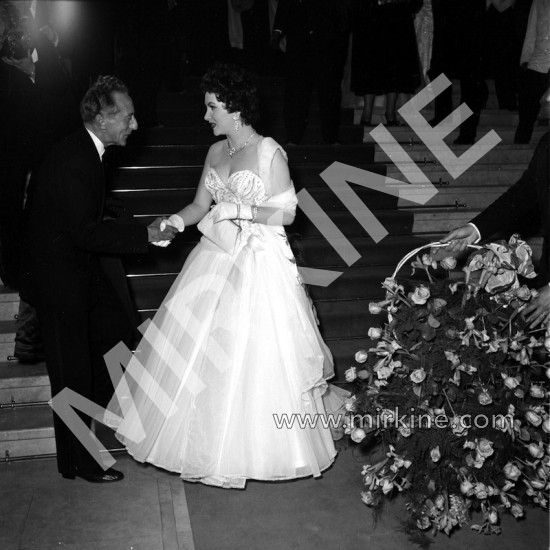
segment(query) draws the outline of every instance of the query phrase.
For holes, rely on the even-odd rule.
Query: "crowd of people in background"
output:
[[[338,144],[343,80],[346,63],[350,59],[350,88],[363,106],[361,125],[371,125],[375,97],[385,96],[385,125],[400,125],[397,113],[398,104],[441,73],[460,83],[460,98],[474,113],[462,124],[456,143],[474,144],[480,115],[488,99],[486,78],[494,78],[499,108],[519,112],[515,143],[529,143],[537,120],[540,96],[548,86],[550,63],[550,0],[226,0],[122,0],[74,1],[72,18],[59,16],[60,6],[71,2],[3,0],[0,30],[2,45],[0,72],[1,145],[0,230],[2,257],[0,276],[7,286],[18,288],[18,225],[24,198],[25,181],[52,145],[79,124],[77,105],[88,86],[99,74],[118,74],[131,90],[142,129],[163,125],[156,113],[157,95],[162,86],[173,92],[184,91],[191,77],[200,75],[217,60],[236,62],[257,73],[281,75],[285,78],[284,119],[288,145],[298,144],[304,139],[313,91],[317,91],[323,140],[329,144]],[[34,43],[26,52],[9,53],[9,30],[22,20]],[[433,125],[445,119],[454,109],[451,87],[436,98]]]

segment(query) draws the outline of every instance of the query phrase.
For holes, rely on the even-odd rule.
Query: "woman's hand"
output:
[[[245,204],[240,204],[228,202],[221,202],[211,208],[211,213],[214,224],[224,220],[234,220],[239,219],[248,220],[252,220],[252,209],[251,205]]]

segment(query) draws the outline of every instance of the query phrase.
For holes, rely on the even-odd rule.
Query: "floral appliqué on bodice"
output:
[[[260,177],[255,173],[249,170],[240,170],[231,174],[226,182],[222,181],[215,169],[211,168],[208,173],[205,180],[205,185],[217,204],[221,202],[231,202],[237,204],[248,204],[258,206],[270,198]],[[246,243],[251,234],[261,238],[261,232],[257,226],[249,221],[245,220],[240,220],[241,231],[241,241]]]

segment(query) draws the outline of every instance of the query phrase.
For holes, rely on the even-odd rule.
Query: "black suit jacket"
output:
[[[538,270],[539,276],[536,283],[541,286],[550,281],[550,264],[549,251],[550,229],[550,132],[547,132],[539,142],[528,168],[517,182],[504,194],[474,219],[472,221],[479,230],[482,237],[486,238],[497,232],[502,231],[506,233],[521,231],[521,224],[525,222],[527,215],[539,227],[543,240],[543,250]]]
[[[100,257],[107,256],[113,257],[120,254],[146,252],[148,247],[148,233],[146,227],[133,221],[103,221],[105,186],[103,166],[92,139],[85,128],[81,128],[61,141],[46,158],[38,170],[33,173],[29,187],[29,196],[25,213],[25,240],[23,293],[31,303],[47,301],[48,305],[73,310],[87,309],[94,301],[94,282],[102,271]],[[116,288],[128,288],[119,281],[123,272],[110,260],[111,267],[106,274]],[[127,296],[122,298],[127,304]]]

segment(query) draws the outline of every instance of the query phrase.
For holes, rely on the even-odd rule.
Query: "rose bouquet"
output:
[[[520,313],[536,293],[520,282],[535,276],[528,246],[515,235],[510,240],[475,248],[463,269],[464,277],[457,279],[453,257],[436,262],[422,247],[407,256],[398,266],[393,277],[384,280],[386,299],[369,305],[372,313],[387,311],[388,321],[384,327],[371,327],[369,337],[377,342],[376,347],[356,353],[357,366],[349,368],[345,377],[358,386],[347,402],[346,432],[358,444],[370,433],[384,446],[380,459],[364,466],[362,500],[369,506],[378,507],[383,498],[400,492],[405,494],[411,518],[417,529],[450,532],[471,522],[471,510],[482,511],[482,523],[470,526],[481,533],[499,533],[500,513],[505,510],[517,518],[524,515],[526,503],[548,507],[547,492],[550,487],[550,413],[549,409],[550,333],[547,326],[530,329]],[[413,274],[407,279],[397,278],[398,271],[414,255]]]

